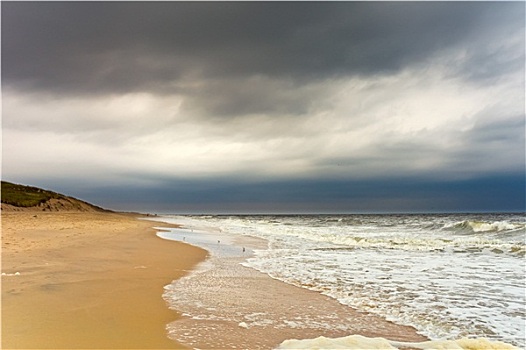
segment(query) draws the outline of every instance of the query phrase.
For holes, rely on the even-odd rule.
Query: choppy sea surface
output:
[[[256,250],[243,264],[290,284],[320,292],[359,310],[377,314],[397,323],[414,326],[420,333],[434,339],[457,339],[461,337],[481,337],[510,343],[521,348],[525,347],[526,304],[525,259],[526,235],[524,214],[477,214],[427,215],[310,215],[168,216],[166,220],[183,224],[186,229],[203,230],[210,233],[219,232],[233,236],[251,236],[265,239],[268,247]]]

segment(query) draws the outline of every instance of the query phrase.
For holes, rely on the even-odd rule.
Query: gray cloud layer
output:
[[[3,173],[9,177],[35,181],[29,174],[39,174],[40,178],[87,177],[95,184],[125,181],[146,186],[162,179],[197,179],[232,178],[247,182],[329,179],[357,181],[361,179],[418,176],[451,180],[510,173],[524,173],[524,4],[519,2],[4,2],[2,6]]]
[[[306,80],[357,74],[376,74],[396,71],[448,50],[463,49],[468,57],[464,65],[474,78],[510,68],[510,63],[495,55],[495,43],[522,30],[521,21],[524,16],[524,6],[520,3],[468,2],[450,3],[373,3],[315,3],[290,2],[286,3],[160,2],[146,4],[141,2],[39,2],[7,2],[3,6],[4,81],[9,84],[20,84],[37,89],[55,89],[63,93],[91,93],[118,92],[156,89],[169,91],[184,88],[177,83],[197,78],[220,79],[259,75],[302,82]],[[521,57],[511,57],[512,63],[515,68]]]

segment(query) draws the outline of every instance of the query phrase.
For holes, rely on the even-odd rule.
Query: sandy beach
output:
[[[392,339],[411,341],[426,340],[410,327],[399,326],[378,317],[358,312],[318,293],[291,286],[233,262],[234,269],[223,267],[199,274],[202,278],[185,280],[182,290],[176,292],[181,297],[204,297],[213,303],[214,309],[247,315],[275,314],[275,318],[310,319],[318,323],[330,319],[335,328],[262,327],[253,327],[237,322],[194,320],[178,313],[188,311],[169,305],[163,298],[164,287],[186,275],[209,255],[205,250],[180,242],[165,240],[156,236],[153,226],[175,226],[170,224],[141,220],[133,215],[110,213],[88,213],[2,212],[2,349],[140,348],[159,349],[194,347],[217,349],[221,348],[272,349],[286,339],[295,338],[300,339],[321,336],[342,336],[356,333],[371,336],[387,336]]]
[[[135,216],[110,213],[82,213],[2,212],[2,349],[87,348],[148,348],[152,349],[183,348],[179,344],[167,338],[165,328],[168,323],[177,319],[180,315],[168,308],[162,297],[163,287],[176,278],[183,276],[208,254],[203,250],[179,243],[162,240],[155,235],[152,222],[138,220]]]

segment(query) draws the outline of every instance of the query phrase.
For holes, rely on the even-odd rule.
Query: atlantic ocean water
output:
[[[525,237],[525,214],[413,214],[409,215],[276,215],[210,216],[168,216],[166,220],[183,224],[186,230],[201,230],[212,235],[220,233],[229,237],[253,237],[262,239],[267,243],[257,249],[241,264],[265,273],[278,280],[322,293],[359,310],[379,315],[397,323],[415,327],[420,333],[432,339],[457,339],[461,337],[483,337],[491,340],[507,342],[521,348],[525,348],[526,303],[525,296]],[[215,241],[210,237],[210,245]]]

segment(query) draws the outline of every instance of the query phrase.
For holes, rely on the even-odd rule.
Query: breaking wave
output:
[[[524,230],[526,224],[522,223],[516,223],[505,221],[497,221],[491,222],[479,221],[475,221],[463,220],[465,221],[456,222],[452,224],[448,224],[444,225],[444,229],[448,230],[459,231],[465,231],[477,233],[480,232],[498,232],[511,231]]]

